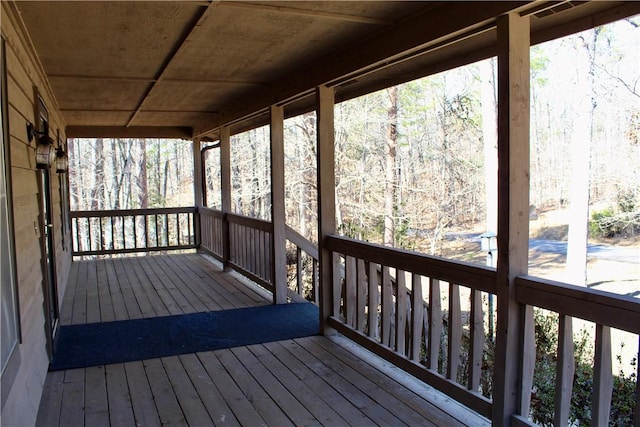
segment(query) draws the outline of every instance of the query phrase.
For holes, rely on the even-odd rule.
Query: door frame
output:
[[[50,169],[36,169],[38,187],[39,221],[40,236],[42,283],[44,300],[43,306],[45,321],[45,331],[47,351],[49,358],[53,358],[55,333],[58,325],[59,315],[59,306],[55,252],[54,223]],[[48,134],[49,128],[49,122],[48,111],[38,91],[34,86],[36,125],[37,130]]]

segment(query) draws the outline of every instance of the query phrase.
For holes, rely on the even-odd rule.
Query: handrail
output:
[[[444,281],[456,283],[462,283],[474,289],[490,293],[495,293],[495,286],[496,274],[494,268],[472,264],[461,261],[446,259],[396,248],[392,248],[368,242],[364,242],[341,236],[329,236],[326,243],[329,249],[335,252],[346,254],[359,258],[364,258],[371,262],[381,264]]]
[[[77,256],[105,255],[155,251],[192,249],[197,247],[196,234],[196,215],[197,209],[193,207],[171,207],[167,208],[133,209],[90,211],[70,211],[70,216],[72,224],[72,255]]]
[[[519,303],[531,305],[588,321],[637,334],[640,334],[640,301],[634,298],[599,290],[576,286],[551,280],[528,276],[520,276],[515,279],[516,286],[515,293],[516,299]]]
[[[186,213],[193,213],[197,212],[197,207],[174,207],[156,208],[134,209],[106,210],[90,210],[70,211],[70,218],[81,218],[92,217],[99,218],[123,216],[144,215],[169,214]]]
[[[286,226],[286,239],[301,249],[317,261],[319,257],[318,250],[317,245],[315,245],[300,234],[295,230],[288,226]]]
[[[295,283],[295,290],[289,290],[289,297],[302,300],[305,299],[319,304],[318,264],[319,255],[318,249],[315,245],[289,226],[285,226],[285,238],[296,247],[295,256],[295,269],[294,273]],[[303,252],[307,254],[311,259],[311,265],[305,264],[303,260]]]

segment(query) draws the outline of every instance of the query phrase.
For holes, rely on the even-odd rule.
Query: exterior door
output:
[[[53,216],[51,206],[51,194],[50,171],[47,169],[40,170],[41,199],[42,252],[42,257],[45,304],[45,324],[47,336],[47,345],[50,357],[53,355],[53,340],[59,317],[58,297],[55,265]]]

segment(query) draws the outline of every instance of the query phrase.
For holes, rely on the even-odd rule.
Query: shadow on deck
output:
[[[187,425],[198,426],[221,425],[403,425],[482,426],[490,423],[471,411],[341,336],[314,336],[217,350],[53,372],[48,373],[38,416],[38,426],[80,426]],[[243,283],[233,274],[224,272],[205,257],[197,254],[176,254],[75,262],[61,310],[60,325],[68,325],[145,318],[270,305],[268,295]]]

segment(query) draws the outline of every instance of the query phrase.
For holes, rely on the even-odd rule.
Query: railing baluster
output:
[[[449,288],[448,340],[447,377],[455,381],[457,378],[460,361],[460,356],[462,329],[460,297],[460,286],[456,284],[450,283]]]
[[[164,224],[165,234],[165,246],[170,246],[169,240],[169,223],[168,214],[165,214]]]
[[[365,261],[362,259],[358,259],[357,263],[357,329],[360,331],[364,331],[366,327],[367,284],[366,269]]]
[[[109,217],[110,222],[111,234],[111,249],[116,249],[115,240],[114,225],[113,221],[113,217]]]
[[[340,255],[336,253],[333,253],[333,270],[333,281],[333,302],[332,300],[333,307],[333,316],[340,318],[340,301],[342,293],[342,275],[340,271]]]
[[[610,327],[598,324],[597,323],[596,327],[594,373],[592,412],[592,425],[597,427],[600,426],[608,426],[611,402],[613,384],[612,371],[611,344],[611,336]]]
[[[122,230],[122,248],[125,249],[126,247],[126,243],[125,216],[123,215],[119,218],[121,218]]]
[[[570,409],[573,381],[575,369],[572,318],[562,314],[559,316],[558,335],[558,341],[556,371],[555,403],[554,422],[554,426],[563,426],[568,425],[569,421]]]
[[[379,289],[378,272],[379,266],[375,263],[371,262],[369,263],[368,284],[368,317],[369,337],[374,338],[374,339],[379,337],[379,325],[378,318],[379,297],[380,293]]]
[[[482,358],[483,354],[485,337],[482,304],[482,292],[478,290],[472,290],[470,297],[470,338],[469,361],[468,389],[476,392],[478,391],[481,379]]]
[[[314,258],[313,257],[312,268],[312,274],[313,292],[313,300],[315,303],[319,303],[318,280],[318,261]]]
[[[302,251],[300,247],[296,246],[296,285],[298,294],[301,295],[303,294],[302,290],[303,284],[302,270],[303,268]]]
[[[386,346],[391,346],[391,319],[393,311],[393,291],[390,272],[388,266],[382,266],[382,309],[381,307],[382,314],[382,343]]]
[[[180,245],[181,241],[180,234],[180,214],[176,213],[176,245]]]
[[[404,356],[406,355],[406,331],[407,309],[407,301],[408,303],[405,272],[401,270],[396,270],[396,282],[397,288],[396,305],[397,303],[396,312],[396,351],[400,354]]]
[[[442,329],[442,315],[441,306],[440,281],[436,279],[430,278],[429,295],[429,305],[428,318],[429,322],[428,353],[427,365],[429,369],[436,371],[438,370],[438,360],[440,349]]]
[[[346,296],[344,301],[346,322],[350,327],[355,327],[357,316],[357,262],[356,258],[349,256],[345,256],[345,285],[346,289],[345,294]]]
[[[137,215],[133,215],[132,218],[133,242],[134,240],[134,249],[138,249],[137,232]]]
[[[99,245],[102,251],[106,250],[105,249],[105,245],[103,229],[103,218],[98,218],[99,220],[99,233],[100,245]]]
[[[411,359],[416,362],[420,362],[420,356],[422,347],[424,302],[422,294],[422,287],[421,276],[412,273],[411,310]]]

